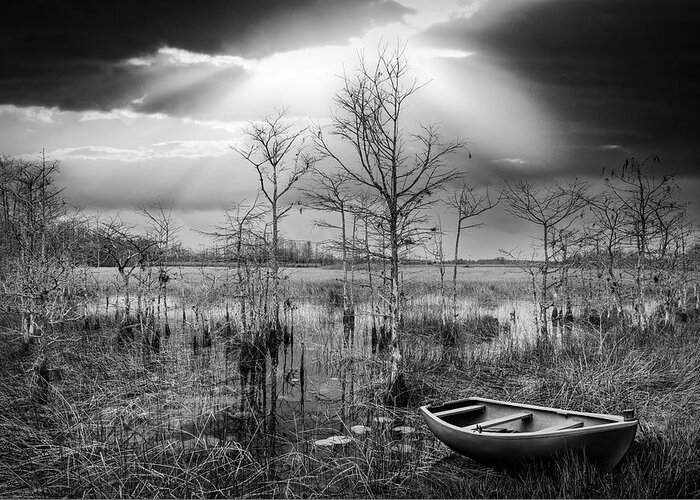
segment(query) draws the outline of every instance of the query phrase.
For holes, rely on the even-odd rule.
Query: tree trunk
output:
[[[646,327],[646,321],[644,285],[644,277],[645,271],[644,260],[644,256],[641,252],[637,260],[635,281],[636,283],[636,292],[637,296],[636,301],[637,303],[636,308],[637,321],[640,332]]]
[[[400,350],[399,337],[400,321],[400,286],[399,263],[399,244],[396,224],[396,220],[391,220],[390,226],[391,265],[390,274],[391,281],[390,320],[391,360],[390,385],[393,387],[396,383],[400,374],[402,357]]]
[[[280,331],[279,308],[280,303],[279,290],[278,230],[277,182],[276,167],[274,170],[274,196],[271,203],[272,215],[272,254],[271,263],[273,278],[273,309],[272,320],[268,329],[268,350],[271,358],[270,369],[270,396],[269,429],[270,435],[274,438],[276,430],[277,378],[278,364],[278,355]]]
[[[542,287],[540,297],[540,333],[545,343],[548,342],[548,320],[547,316],[548,308],[548,292],[549,256],[548,227],[545,225],[543,229],[544,255],[544,261],[542,271]]]
[[[457,280],[458,266],[457,262],[458,258],[459,244],[461,232],[461,214],[458,214],[458,222],[456,234],[454,257],[453,265],[452,288],[452,320],[453,324],[456,324],[458,314],[457,311]]]

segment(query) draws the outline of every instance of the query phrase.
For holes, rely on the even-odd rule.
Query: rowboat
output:
[[[428,426],[438,439],[455,451],[483,463],[491,465],[510,465],[527,461],[541,461],[550,460],[567,453],[581,452],[590,460],[606,471],[614,468],[627,452],[634,439],[638,423],[633,410],[625,410],[622,416],[571,411],[554,408],[472,397],[435,405],[421,406],[420,411]]]

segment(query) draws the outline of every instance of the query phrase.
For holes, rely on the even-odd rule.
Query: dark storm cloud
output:
[[[258,58],[277,52],[313,45],[340,43],[372,26],[400,19],[408,10],[393,1],[364,0],[349,2],[338,0],[259,0],[254,2],[222,0],[186,1],[140,0],[101,1],[12,0],[0,2],[0,18],[4,20],[0,36],[0,104],[60,106],[65,109],[111,108],[137,98],[148,74],[135,68],[115,64],[126,59],[150,54],[165,45],[200,53],[228,53],[250,58]]]
[[[57,106],[67,110],[98,109],[108,109],[121,106],[143,95],[142,89],[147,86],[146,75],[140,69],[136,71],[126,67],[111,66],[105,63],[76,61],[56,63],[45,61],[40,71],[37,69],[28,74],[20,70],[13,74],[0,76],[0,102],[14,104],[20,106],[35,105],[51,107]]]
[[[700,134],[700,79],[696,76],[700,61],[700,39],[696,32],[700,22],[700,4],[689,0],[654,1],[648,0],[559,0],[519,3],[517,7],[488,4],[471,19],[459,19],[429,28],[420,38],[437,45],[478,51],[481,56],[513,71],[551,112],[567,145],[593,149],[607,145],[616,145],[636,155],[659,153],[665,163],[689,173],[700,174],[696,161],[700,153],[697,138]],[[575,154],[570,161],[590,161],[589,155]]]

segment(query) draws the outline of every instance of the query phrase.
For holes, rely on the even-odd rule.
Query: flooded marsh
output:
[[[529,490],[536,465],[512,472],[495,471],[453,453],[434,438],[417,414],[418,405],[475,395],[551,405],[581,410],[618,412],[632,406],[641,414],[641,432],[626,462],[607,475],[585,464],[572,476],[573,463],[546,467],[539,474],[565,482],[568,493],[587,497],[594,486],[612,496],[638,492],[626,477],[654,463],[667,472],[698,467],[698,452],[684,442],[700,437],[696,423],[683,438],[672,430],[685,418],[670,411],[681,402],[668,397],[669,391],[682,399],[684,408],[698,407],[697,355],[682,349],[698,345],[697,334],[680,326],[667,334],[662,345],[646,346],[643,338],[609,337],[605,354],[599,356],[597,332],[585,316],[584,300],[576,303],[572,325],[553,324],[551,349],[538,348],[526,278],[514,268],[460,268],[460,288],[457,329],[445,330],[441,320],[441,300],[431,267],[408,269],[402,341],[404,374],[399,397],[387,398],[386,385],[391,359],[378,341],[377,322],[360,272],[355,275],[355,326],[351,336],[345,335],[343,306],[337,303],[338,271],[321,269],[285,270],[282,336],[276,346],[261,346],[245,337],[238,299],[227,292],[228,268],[174,269],[167,302],[134,290],[129,294],[133,325],[124,329],[125,296],[112,269],[98,269],[92,277],[87,308],[91,320],[77,323],[53,355],[49,406],[38,407],[9,390],[2,397],[25,413],[5,412],[2,438],[5,445],[3,464],[16,459],[19,466],[13,474],[3,473],[5,492],[55,496],[227,496],[339,497],[524,496]],[[649,493],[697,493],[697,481],[681,479],[649,486]],[[22,367],[22,353],[12,351],[15,366]],[[7,365],[4,381],[19,380]],[[555,490],[543,489],[537,495],[550,496]],[[666,360],[656,359],[654,352],[662,352]]]

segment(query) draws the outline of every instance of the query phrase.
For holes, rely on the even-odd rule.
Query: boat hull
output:
[[[636,434],[638,420],[627,420],[618,416],[566,411],[530,405],[524,405],[480,398],[470,398],[434,407],[427,406],[421,407],[421,413],[428,426],[438,439],[456,452],[490,465],[509,465],[526,461],[551,460],[566,453],[581,453],[604,470],[609,470],[615,467],[627,452]],[[548,432],[547,429],[535,430],[532,423],[521,424],[522,431],[507,433],[483,432],[474,428],[483,418],[474,418],[464,425],[460,422],[451,422],[436,415],[441,408],[459,407],[459,404],[483,405],[493,413],[507,410],[532,412],[531,420],[548,418],[553,423],[558,417],[562,421],[586,422],[591,425]]]

